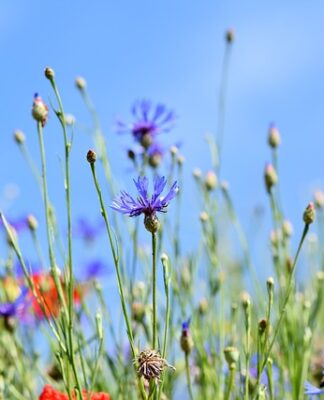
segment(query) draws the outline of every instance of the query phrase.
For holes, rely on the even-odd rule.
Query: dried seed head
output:
[[[96,152],[90,149],[87,153],[87,157],[86,157],[88,162],[91,164],[95,163],[97,158],[97,156]]]
[[[306,208],[303,215],[303,219],[306,225],[308,225],[314,222],[316,213],[315,210],[314,203],[312,202],[310,202]]]
[[[16,130],[14,133],[14,140],[15,140],[17,144],[21,144],[25,142],[25,137],[24,133],[20,130]]]
[[[161,375],[165,367],[170,367],[174,369],[171,365],[169,365],[167,361],[160,356],[159,352],[152,350],[143,350],[138,356],[136,361],[138,365],[137,372],[140,377],[143,377],[149,381],[153,379],[159,381]]]
[[[86,80],[82,77],[77,77],[75,80],[75,84],[78,89],[80,90],[84,90],[86,86]]]

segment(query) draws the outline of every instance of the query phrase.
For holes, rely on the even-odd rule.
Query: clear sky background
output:
[[[323,38],[324,16],[324,2],[320,0],[300,1],[293,0],[253,1],[124,0],[116,1],[28,1],[2,0],[0,4],[1,93],[0,98],[1,145],[0,204],[10,218],[33,212],[40,220],[43,214],[36,184],[12,139],[12,132],[18,128],[25,132],[28,145],[37,162],[39,158],[36,128],[30,114],[33,94],[38,91],[46,102],[54,98],[49,83],[43,76],[44,67],[48,65],[54,68],[66,111],[73,114],[77,121],[72,158],[74,175],[72,179],[74,217],[85,215],[94,220],[99,213],[85,155],[92,142],[82,128],[89,123],[89,118],[74,84],[75,77],[82,74],[87,80],[89,92],[98,110],[119,186],[132,189],[128,161],[124,153],[128,138],[119,136],[112,130],[116,115],[129,119],[131,103],[138,98],[149,98],[156,102],[160,101],[175,109],[179,117],[175,129],[163,137],[166,143],[182,142],[181,150],[186,159],[184,196],[190,198],[184,214],[188,234],[195,232],[188,216],[198,217],[199,209],[191,198],[191,172],[195,166],[205,171],[211,166],[205,136],[207,132],[215,132],[218,119],[217,111],[221,69],[224,50],[224,33],[229,26],[236,29],[230,67],[222,176],[229,181],[235,205],[246,227],[253,208],[258,204],[268,205],[263,183],[264,162],[271,160],[266,143],[267,130],[270,122],[275,122],[281,132],[282,142],[279,152],[281,191],[287,216],[293,221],[297,231],[302,229],[301,215],[315,188],[324,186],[324,42]],[[59,155],[63,150],[62,133],[52,112],[45,133],[49,169],[50,195],[55,201],[58,213],[63,215],[64,196]],[[8,184],[18,185],[19,191],[14,200],[8,201]]]

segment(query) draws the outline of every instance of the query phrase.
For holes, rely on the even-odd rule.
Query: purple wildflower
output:
[[[120,133],[132,133],[132,134],[136,141],[140,142],[143,147],[147,148],[151,145],[156,134],[169,131],[171,129],[176,117],[174,111],[167,109],[164,104],[159,103],[155,106],[148,100],[135,101],[132,109],[132,113],[134,117],[134,122],[128,124],[121,121],[117,121],[117,128]]]
[[[324,394],[324,389],[316,388],[318,387],[313,386],[310,382],[306,381],[304,385],[305,391],[305,395],[313,396],[318,395]]]
[[[89,243],[93,242],[100,233],[102,229],[104,226],[101,220],[98,222],[94,224],[90,223],[87,219],[80,217],[82,218],[79,218],[74,228],[74,232],[75,236],[80,237],[85,241]]]
[[[135,185],[139,194],[136,200],[130,195],[126,191],[122,191],[120,196],[112,203],[111,208],[115,210],[131,217],[139,215],[143,213],[145,217],[144,221],[146,229],[153,233],[159,229],[159,222],[156,216],[156,212],[165,212],[169,203],[176,195],[179,189],[177,182],[174,182],[166,196],[161,196],[167,182],[165,177],[154,177],[154,191],[150,199],[148,196],[148,181],[147,177],[139,177],[137,181],[134,180]]]
[[[7,318],[12,317],[17,317],[21,316],[26,308],[26,296],[28,292],[28,288],[23,288],[20,295],[19,296],[16,300],[12,302],[4,303],[0,304],[0,316]]]

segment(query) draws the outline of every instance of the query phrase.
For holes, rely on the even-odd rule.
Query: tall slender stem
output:
[[[189,358],[189,353],[187,352],[185,352],[185,361],[186,375],[188,391],[190,399],[191,400],[193,400],[194,399],[192,390],[191,377],[190,373]]]
[[[152,347],[154,349],[156,349],[157,345],[157,314],[156,293],[156,286],[157,282],[156,273],[156,233],[152,233],[152,297],[153,319],[153,323],[152,330],[153,334]]]

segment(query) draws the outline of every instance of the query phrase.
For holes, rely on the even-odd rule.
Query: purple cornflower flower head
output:
[[[176,117],[174,111],[167,109],[165,105],[159,103],[155,106],[148,100],[135,101],[132,109],[132,113],[134,117],[134,122],[128,124],[121,121],[117,121],[117,128],[120,133],[125,133],[129,132],[132,134],[136,141],[140,142],[143,147],[147,149],[151,145],[156,134],[169,131],[171,129]]]
[[[305,391],[305,395],[314,396],[315,396],[319,395],[324,394],[324,389],[316,388],[318,387],[313,386],[310,382],[306,381],[304,385]]]
[[[7,318],[18,317],[22,315],[24,310],[26,309],[26,296],[28,292],[28,289],[24,287],[16,300],[12,302],[4,303],[0,304],[0,316]]]
[[[104,226],[102,222],[102,221],[93,224],[88,221],[87,219],[83,218],[79,218],[74,228],[74,232],[75,236],[81,237],[83,240],[89,243],[93,242],[100,233],[101,231]]]
[[[85,273],[85,279],[86,281],[98,278],[108,272],[108,273],[112,271],[111,270],[102,260],[98,259],[94,259],[86,264],[84,269]]]
[[[182,335],[187,336],[188,336],[190,327],[191,319],[190,317],[188,320],[183,322],[182,325]]]
[[[119,197],[112,203],[111,208],[115,210],[131,217],[143,214],[145,215],[144,222],[146,229],[152,233],[154,233],[158,231],[160,224],[156,214],[158,212],[166,212],[166,209],[169,203],[176,195],[179,189],[177,182],[174,182],[166,196],[161,195],[167,183],[165,177],[154,177],[154,191],[150,199],[148,195],[148,181],[147,177],[139,177],[138,180],[134,180],[135,185],[139,194],[139,196],[135,199],[125,191],[122,191]]]

